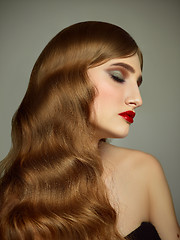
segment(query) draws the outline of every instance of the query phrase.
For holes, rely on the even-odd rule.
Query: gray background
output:
[[[124,139],[111,141],[117,145],[137,149],[150,153],[157,157],[163,166],[172,194],[178,219],[180,223],[180,199],[179,180],[180,162],[179,127],[180,109],[179,105],[180,101],[180,96],[179,92],[180,88],[180,25],[180,0],[150,0],[98,0],[90,1],[83,0],[67,1],[34,0],[29,1],[21,0],[11,1],[5,0],[0,2],[0,115],[0,159],[4,158],[8,151],[11,143],[10,136],[10,128],[12,115],[18,107],[27,87],[30,73],[34,63],[43,48],[52,37],[63,28],[79,21],[94,20],[104,21],[116,24],[127,30],[135,39],[143,51],[144,59],[144,68],[143,75],[144,81],[141,89],[144,105],[137,112],[135,122],[131,128],[129,136]]]

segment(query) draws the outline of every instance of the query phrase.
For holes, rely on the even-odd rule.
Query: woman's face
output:
[[[91,123],[96,126],[96,135],[98,139],[105,138],[122,138],[128,135],[130,123],[132,125],[135,109],[142,105],[142,99],[139,91],[139,87],[142,81],[141,69],[139,59],[137,54],[130,57],[113,59],[99,66],[92,68],[88,69],[88,75],[90,79],[94,85],[96,87],[97,91],[92,108],[90,120]]]

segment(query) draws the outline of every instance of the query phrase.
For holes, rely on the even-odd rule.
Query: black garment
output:
[[[130,240],[161,240],[155,228],[152,224],[147,222],[143,222],[140,227],[139,227],[132,232],[127,236],[126,235],[125,239]]]

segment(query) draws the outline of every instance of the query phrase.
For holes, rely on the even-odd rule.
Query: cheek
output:
[[[123,106],[123,96],[122,89],[120,90],[119,88],[112,86],[108,84],[103,84],[102,86],[98,88],[98,91],[96,97],[95,97],[92,109],[92,119],[99,121],[99,119],[105,119],[109,116],[111,116],[122,110],[121,106]]]
[[[108,105],[117,104],[121,104],[123,100],[123,94],[121,90],[116,87],[112,86],[108,84],[103,84],[98,86],[97,87],[97,96],[95,97],[94,104],[97,107],[104,107],[104,108]]]

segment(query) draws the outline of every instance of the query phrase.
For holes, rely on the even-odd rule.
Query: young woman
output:
[[[111,24],[100,22],[83,22],[71,26],[63,30],[50,41],[39,57],[33,69],[26,94],[12,121],[12,149],[6,158],[1,162],[0,205],[0,240],[87,240],[152,239],[175,240],[179,238],[179,231],[170,194],[161,166],[155,158],[149,155],[138,151],[116,147],[107,143],[105,138],[122,138],[127,136],[130,126],[133,122],[136,108],[141,106],[142,102],[139,90],[142,79],[142,54],[136,43],[129,34],[119,27]]]

